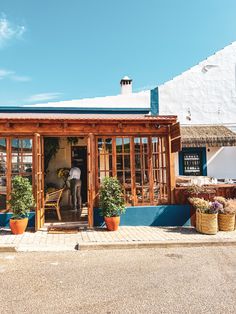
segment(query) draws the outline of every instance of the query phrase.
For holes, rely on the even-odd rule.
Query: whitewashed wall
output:
[[[231,179],[236,179],[236,147],[206,147],[207,153],[207,174],[209,177],[213,177],[218,179],[222,179],[226,178]],[[178,177],[179,174],[179,164],[178,153],[175,153],[175,172]]]
[[[218,179],[225,178],[232,179],[236,179],[236,147],[218,148],[220,147],[210,147],[207,151],[207,170],[208,176],[212,176],[218,178]]]
[[[229,126],[232,130],[236,130],[236,41],[230,45],[224,48],[192,68],[164,84],[159,87],[159,111],[161,115],[172,114],[177,114],[181,125],[199,125],[203,124],[207,125],[214,124]],[[208,167],[208,175],[220,178],[236,178],[236,168],[234,164],[236,159],[236,148],[228,147],[220,150],[217,148],[211,148],[209,153],[207,153]],[[178,162],[176,158],[176,171],[178,174]]]
[[[179,121],[183,124],[189,125],[194,124],[236,124],[236,41],[234,43],[226,47],[212,56],[178,76],[159,87],[159,110],[160,114],[178,114]]]

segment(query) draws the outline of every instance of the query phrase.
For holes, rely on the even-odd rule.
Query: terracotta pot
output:
[[[118,229],[120,222],[120,216],[116,216],[118,217],[104,217],[105,222],[108,230],[110,231],[114,231],[118,230]]]
[[[23,234],[25,232],[28,222],[28,218],[23,218],[25,219],[10,219],[10,227],[13,234]]]

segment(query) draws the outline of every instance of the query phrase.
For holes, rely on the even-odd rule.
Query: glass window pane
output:
[[[130,155],[124,155],[124,168],[125,170],[129,170],[130,168]]]
[[[122,185],[123,183],[123,172],[121,171],[117,171],[117,178]]]
[[[123,170],[123,156],[121,155],[117,155],[117,170]]]
[[[141,160],[140,155],[135,155],[135,168],[137,169],[141,169]]]
[[[103,146],[103,139],[102,138],[98,138],[98,151],[101,151]]]
[[[13,139],[11,140],[12,152],[12,156],[11,160],[12,166],[12,173],[16,175],[16,174],[26,176],[31,176],[32,168],[32,139]]]
[[[21,142],[21,147],[25,150],[23,151],[27,151],[31,152],[32,148],[32,139],[22,139]]]
[[[137,171],[136,169],[135,173],[135,177],[136,181],[135,180],[136,186],[141,185],[142,185],[142,182],[141,171]]]
[[[140,153],[140,138],[134,138],[135,153]]]
[[[149,175],[148,170],[147,170],[143,172],[143,183],[144,185],[148,185],[149,183]]]
[[[112,153],[112,139],[111,138],[107,138],[105,141],[106,149],[106,153]]]
[[[125,176],[125,183],[127,184],[131,184],[131,172],[130,171],[126,171],[124,172]]]
[[[32,163],[32,155],[26,155],[28,156],[23,155],[23,163]]]
[[[142,145],[143,153],[147,153],[148,151],[148,138],[142,138]]]
[[[122,138],[116,138],[116,152],[118,153],[122,153]]]
[[[124,138],[124,152],[126,153],[130,153],[130,138]]]

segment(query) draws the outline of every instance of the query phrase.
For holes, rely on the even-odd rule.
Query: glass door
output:
[[[44,224],[45,220],[44,205],[44,179],[43,160],[44,156],[43,151],[43,139],[39,134],[35,134],[34,137],[34,147],[33,152],[34,162],[33,167],[34,165],[34,181],[35,191],[36,213],[35,227],[36,231],[40,229]]]

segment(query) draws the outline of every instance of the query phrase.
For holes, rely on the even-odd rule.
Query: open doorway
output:
[[[88,192],[87,175],[87,137],[44,137],[44,160],[45,176],[44,180],[45,184],[45,223],[75,222],[83,224],[88,224],[88,208],[87,203],[88,201],[87,196]],[[76,188],[76,198],[81,194],[81,202],[78,201],[78,203],[75,209],[72,203],[73,198],[72,195],[71,180],[68,180],[70,170],[75,163],[81,172],[80,181],[81,179],[81,190]],[[50,196],[60,198],[59,204],[59,208],[46,208],[51,206],[49,201],[48,201]],[[57,191],[61,191],[61,193],[57,193]],[[60,213],[59,216],[58,209]]]

